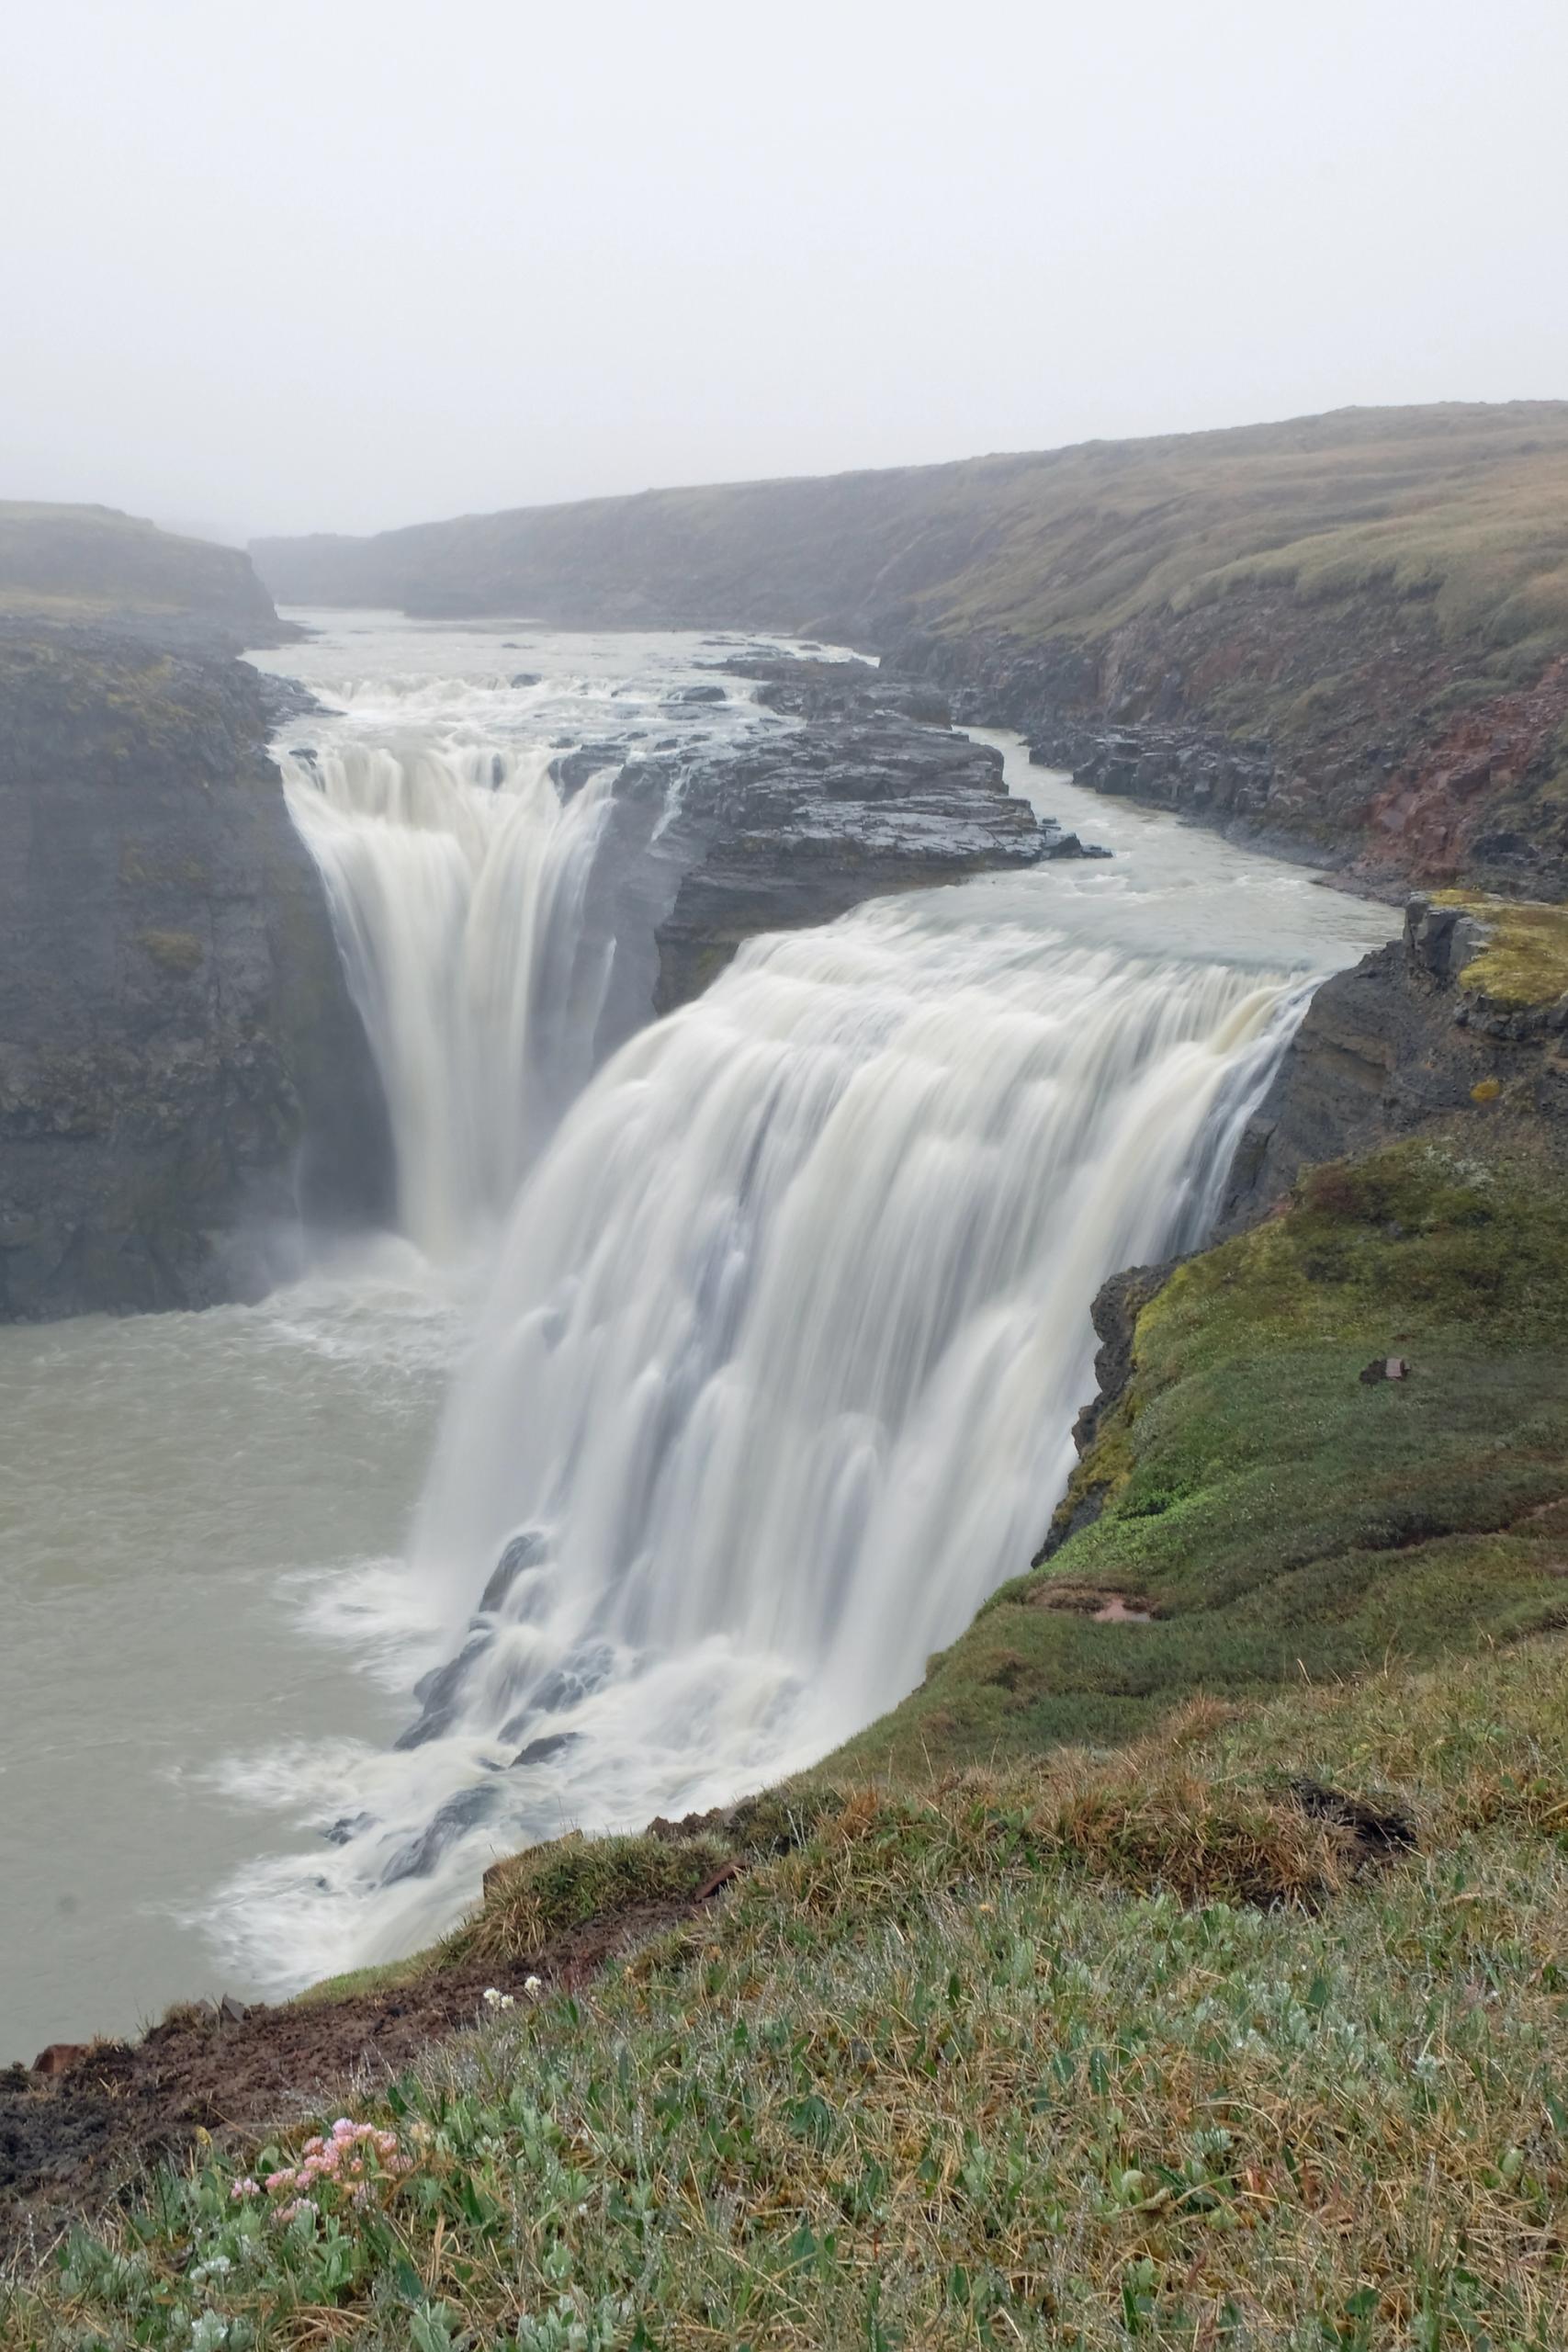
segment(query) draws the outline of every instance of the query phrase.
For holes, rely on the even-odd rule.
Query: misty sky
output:
[[[835,469],[1286,415],[1349,403],[1568,395],[1568,0],[840,0],[773,8],[676,0],[634,7],[561,0],[39,0],[9,11],[0,61],[0,495],[99,500],[211,532],[373,528],[434,515],[674,482]]]

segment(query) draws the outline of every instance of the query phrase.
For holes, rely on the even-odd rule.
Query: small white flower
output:
[[[529,1999],[536,2000],[542,1996],[544,1989],[542,1979],[536,1974],[529,1974],[525,1980],[523,1991]]]

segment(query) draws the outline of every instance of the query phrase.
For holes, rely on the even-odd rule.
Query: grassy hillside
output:
[[[40,617],[62,621],[132,616],[146,620],[187,619],[236,635],[250,643],[276,641],[279,627],[271,601],[243,551],[164,532],[152,524],[106,507],[0,501],[0,618]]]
[[[1568,1183],[1524,1141],[1495,1152],[1491,1102],[1475,1105],[1473,1129],[1310,1174],[1288,1212],[1181,1268],[1138,1320],[1133,1378],[1080,1464],[1057,1517],[1061,1530],[1098,1510],[1040,1569],[1001,1589],[911,1697],[834,1758],[839,1769],[900,1771],[1037,1752],[1057,1741],[1134,1738],[1193,1692],[1235,1694],[1355,1674],[1394,1656],[1421,1659],[1568,1621]],[[1408,1361],[1406,1379],[1362,1381],[1362,1370],[1393,1355]]]
[[[1547,1640],[1419,1677],[1391,1671],[1354,1689],[1296,1690],[1262,1709],[1192,1708],[1113,1762],[1084,1756],[945,1781],[923,1794],[862,1793],[826,1807],[792,1853],[755,1861],[717,1909],[696,1913],[591,1987],[527,1993],[444,2049],[316,2142],[298,2127],[250,2156],[200,2158],[108,2230],[77,2232],[0,2313],[0,2340],[22,2352],[141,2346],[251,2352],[344,2345],[401,2352],[699,2352],[699,2347],[1193,2346],[1551,2348],[1568,2333],[1562,2209],[1567,2192],[1568,1683],[1561,1644]],[[1302,1777],[1358,1799],[1379,1837],[1303,1803]],[[513,1897],[503,1883],[486,1910],[500,1940]],[[557,1899],[570,1895],[576,1848],[558,1853]]]
[[[254,549],[264,578],[283,600],[394,602],[423,611],[511,611],[588,621],[657,616],[694,624],[844,628],[883,643],[911,626],[948,633],[995,631],[1020,639],[1094,639],[1158,607],[1179,612],[1251,584],[1287,585],[1304,601],[1336,600],[1371,586],[1431,606],[1449,633],[1545,653],[1568,645],[1568,401],[1348,411],[1282,424],[828,478],[667,491],[414,526],[366,540],[260,540]]]

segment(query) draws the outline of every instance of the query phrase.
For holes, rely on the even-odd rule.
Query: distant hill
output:
[[[424,616],[501,614],[572,627],[634,625],[785,629],[873,649],[959,693],[964,717],[1023,729],[1044,758],[1095,784],[1389,879],[1472,877],[1506,892],[1568,889],[1568,401],[1345,411],[1279,424],[835,477],[666,491],[424,525],[365,538],[264,539],[253,548],[261,575],[282,602],[389,605]]]
[[[193,623],[253,643],[276,641],[282,632],[271,599],[244,551],[165,532],[152,524],[104,506],[0,502],[0,616],[103,620],[118,617]]]
[[[1219,596],[1249,581],[1288,582],[1305,597],[1331,597],[1369,582],[1428,599],[1456,626],[1479,618],[1507,642],[1568,624],[1568,401],[1347,411],[1280,424],[829,477],[662,491],[421,525],[370,537],[258,539],[251,549],[263,578],[280,602],[391,604],[419,614],[506,613],[588,627],[620,623],[795,628],[886,647],[908,629],[1091,638],[1153,608]]]

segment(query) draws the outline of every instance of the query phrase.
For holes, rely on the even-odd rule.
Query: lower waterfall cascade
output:
[[[1299,978],[1187,960],[1129,960],[1034,930],[974,932],[894,899],[823,930],[757,940],[702,999],[632,1039],[582,1093],[518,1196],[473,1351],[453,1396],[404,1573],[442,1633],[418,1717],[391,1753],[334,1760],[332,1852],[317,1864],[262,1863],[231,1887],[227,1925],[242,1950],[286,1940],[330,1963],[390,1956],[459,1913],[488,1859],[569,1826],[621,1826],[722,1801],[816,1758],[903,1693],[1001,1579],[1028,1564],[1071,1461],[1070,1422],[1091,1385],[1090,1298],[1110,1272],[1194,1246],[1209,1226],[1237,1137],[1309,993]]]

